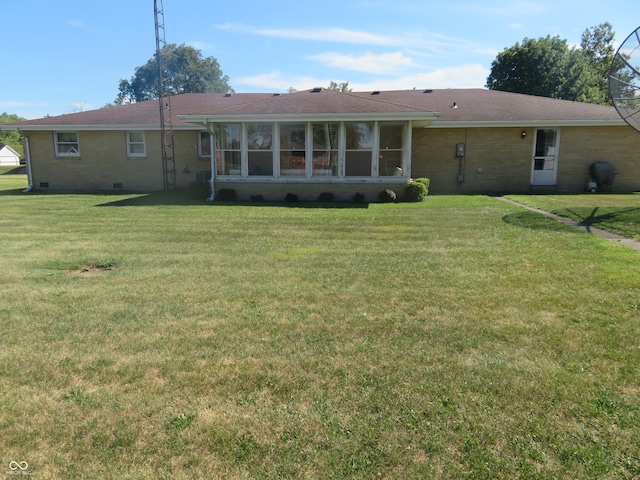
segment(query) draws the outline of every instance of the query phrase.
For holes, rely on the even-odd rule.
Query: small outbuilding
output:
[[[11,147],[7,145],[0,143],[0,166],[16,166],[20,165],[20,155]]]

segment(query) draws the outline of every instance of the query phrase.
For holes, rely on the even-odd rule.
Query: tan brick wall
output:
[[[416,129],[413,133],[412,177],[424,176],[431,179],[430,193],[502,193],[531,191],[531,173],[535,132],[535,127],[521,128]],[[615,127],[564,127],[560,129],[560,144],[558,161],[557,192],[583,192],[589,179],[589,166],[595,161],[610,161],[614,163],[617,174],[614,180],[612,192],[640,191],[640,135],[628,126]],[[465,143],[465,156],[461,165],[455,154],[456,143]],[[460,167],[465,177],[462,183],[457,182]]]
[[[430,193],[452,194],[529,192],[535,128],[469,128],[450,129],[428,128],[413,130],[412,161],[412,177],[428,177],[431,181]],[[78,131],[81,157],[55,157],[53,132],[25,132],[30,141],[34,185],[37,189],[41,183],[48,183],[50,189],[61,190],[113,191],[115,182],[122,184],[123,190],[140,191],[163,190],[163,181],[159,131],[145,131],[147,156],[143,158],[128,158],[126,150],[126,135],[124,131]],[[589,177],[589,165],[596,161],[612,161],[617,171],[612,192],[640,191],[640,134],[627,126],[615,127],[563,127],[560,131],[557,192],[583,192]],[[333,192],[336,198],[350,200],[356,192],[364,193],[368,200],[375,199],[381,190],[389,187],[401,195],[404,186],[394,182],[352,183],[340,182],[332,183],[253,181],[249,183],[220,181],[216,188],[235,188],[242,199],[261,194],[266,199],[282,199],[288,193],[294,193],[302,199],[314,199],[324,192]],[[175,131],[176,159],[176,181],[178,188],[187,188],[196,178],[197,171],[210,171],[210,159],[198,157],[198,131]],[[457,143],[465,143],[465,156],[462,162],[456,156]],[[459,169],[465,180],[458,184]]]

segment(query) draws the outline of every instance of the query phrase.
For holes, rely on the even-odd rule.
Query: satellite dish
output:
[[[609,78],[609,91],[615,107],[621,117],[632,127],[640,132],[640,26],[622,43],[612,61]]]

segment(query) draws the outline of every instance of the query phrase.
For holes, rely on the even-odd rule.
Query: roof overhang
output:
[[[253,122],[257,123],[290,122],[332,122],[349,121],[353,122],[364,121],[384,121],[399,122],[412,121],[415,126],[425,127],[433,123],[440,116],[440,112],[419,112],[413,113],[401,112],[393,113],[342,113],[338,114],[330,113],[306,114],[273,114],[249,115],[245,114],[239,115],[223,115],[209,114],[187,115],[178,115],[178,118],[190,124],[201,125],[225,123],[240,123]]]
[[[0,130],[25,131],[124,131],[122,130],[130,131],[134,130],[147,131],[161,130],[160,124],[130,124],[108,125],[81,125],[59,124],[45,125],[41,124],[13,125],[5,124],[0,126]],[[174,125],[172,130],[200,130],[194,125],[188,124],[186,125]]]
[[[532,120],[520,121],[516,120],[508,121],[486,121],[464,122],[457,121],[441,122],[436,122],[426,127],[431,128],[523,128],[527,127],[532,128],[543,128],[547,127],[551,128],[570,127],[602,127],[623,126],[627,124],[621,119],[612,120],[608,119],[602,120]]]

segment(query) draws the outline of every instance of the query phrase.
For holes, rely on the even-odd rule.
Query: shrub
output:
[[[354,195],[353,200],[356,203],[363,203],[365,200],[365,195],[361,193],[358,192]]]
[[[430,179],[423,177],[419,177],[421,178],[416,178],[412,180],[415,182],[416,182],[424,184],[427,190],[427,194],[430,184]]]
[[[216,199],[220,201],[232,201],[236,199],[237,195],[235,189],[232,189],[227,188],[223,189],[220,189],[216,195]]]
[[[198,200],[206,200],[209,196],[210,192],[209,185],[198,181],[194,181],[189,184],[189,189],[193,197]]]
[[[324,192],[320,194],[319,199],[320,202],[324,202],[326,203],[333,202],[335,197],[334,198],[334,194],[330,192]]]
[[[264,197],[262,195],[258,194],[259,195],[251,195],[250,198],[252,202],[262,202],[264,201]]]
[[[426,199],[428,192],[427,188],[424,183],[413,180],[408,183],[405,187],[405,196],[407,201],[414,202],[418,202],[423,201]]]
[[[298,202],[298,196],[295,194],[291,193],[287,193],[285,197],[285,202],[289,203],[293,203]]]
[[[383,203],[391,203],[395,201],[397,197],[397,196],[394,191],[393,191],[389,189],[384,189],[386,190],[381,191],[378,196],[378,200]]]

